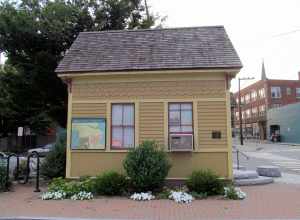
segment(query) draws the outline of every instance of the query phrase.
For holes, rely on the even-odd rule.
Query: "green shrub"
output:
[[[167,177],[169,170],[171,166],[166,153],[158,148],[158,145],[153,141],[145,141],[138,147],[134,149],[130,150],[123,162],[124,168],[130,180],[131,185],[136,192],[143,192],[152,191],[157,189],[163,186],[166,177]]]
[[[67,197],[69,197],[82,191],[89,192],[94,192],[95,180],[94,180],[91,178],[87,178],[81,181],[68,181],[60,177],[58,178],[54,178],[51,182],[48,187],[48,191],[50,192],[54,192],[61,191],[65,192]]]
[[[90,177],[83,177],[85,178],[80,178],[79,187],[80,191],[90,192],[95,193],[96,191],[96,179],[94,179]]]
[[[50,179],[60,177],[65,177],[66,161],[66,143],[65,138],[61,138],[55,145],[55,146],[47,155],[44,161],[41,166],[41,174],[45,177]]]
[[[158,193],[157,193],[155,197],[158,199],[169,199],[169,197],[171,194],[171,189],[170,189],[166,187],[165,187]]]
[[[97,194],[102,195],[107,195],[111,196],[116,195],[122,195],[127,189],[128,185],[128,181],[125,176],[114,171],[108,171],[96,177],[95,182],[95,190]]]
[[[186,184],[190,192],[194,192],[199,194],[216,195],[222,194],[224,190],[224,181],[220,179],[218,175],[216,175],[213,171],[209,170],[201,170],[197,171],[194,171],[187,181]]]
[[[194,192],[190,192],[191,195],[196,199],[203,199],[207,198],[208,194],[207,196],[207,193],[200,193]]]
[[[0,192],[3,191],[7,190],[6,189],[6,168],[4,166],[0,165]]]

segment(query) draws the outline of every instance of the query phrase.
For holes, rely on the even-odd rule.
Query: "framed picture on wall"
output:
[[[105,149],[106,141],[106,120],[103,118],[73,118],[72,120],[71,131],[71,149],[77,149],[81,150],[88,149]]]

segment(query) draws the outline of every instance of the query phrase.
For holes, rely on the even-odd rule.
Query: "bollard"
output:
[[[9,177],[10,163],[10,159],[11,157],[15,157],[17,158],[17,162],[16,166],[17,172],[16,176],[18,179],[19,169],[19,156],[17,154],[13,153],[11,153],[7,158],[7,164],[6,169],[7,167],[6,180],[6,187],[8,191],[9,185]]]
[[[27,158],[27,165],[26,174],[26,178],[24,183],[27,183],[29,179],[30,171],[30,160],[32,156],[36,156],[37,160],[36,182],[36,186],[34,192],[40,192],[39,185],[39,175],[40,161],[40,157],[38,153],[37,152],[33,152],[29,154]]]

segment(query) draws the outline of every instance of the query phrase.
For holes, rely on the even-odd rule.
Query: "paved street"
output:
[[[300,184],[300,145],[283,144],[265,143],[260,143],[257,141],[245,141],[245,145],[241,146],[238,139],[233,140],[233,145],[238,149],[247,155],[249,157],[248,161],[244,156],[240,156],[240,164],[250,170],[255,170],[257,166],[264,165],[272,165],[279,166],[283,174],[283,178],[275,179],[280,182],[293,183]],[[238,163],[237,162],[236,154],[234,152],[233,157],[234,164]]]

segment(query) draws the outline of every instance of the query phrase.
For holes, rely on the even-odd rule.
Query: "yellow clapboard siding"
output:
[[[139,115],[140,127],[139,131],[140,133],[140,142],[151,139],[156,141],[160,144],[162,145],[164,141],[164,103],[162,102],[148,102],[150,103],[143,102],[145,103],[140,103],[140,108]]]
[[[173,81],[169,81],[129,82],[97,82],[89,82],[85,84],[74,84],[73,89],[74,101],[79,100],[107,100],[146,99],[171,99],[169,98],[178,99],[183,98],[183,99],[192,97],[197,98],[225,98],[224,87],[224,80],[191,80]]]
[[[83,104],[73,103],[72,108],[72,116],[75,117],[106,117],[106,108],[107,108],[105,103],[87,103]]]
[[[227,148],[227,127],[226,123],[227,119],[226,104],[224,101],[213,102],[199,101],[197,102],[198,120],[198,142],[199,144],[198,149],[205,148],[209,148],[220,147]],[[212,131],[221,131],[221,139],[212,139]]]

